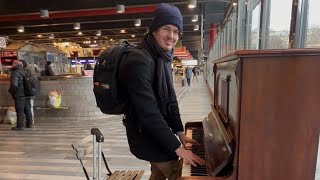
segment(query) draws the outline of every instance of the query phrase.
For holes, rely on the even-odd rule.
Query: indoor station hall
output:
[[[62,2],[43,0],[0,0],[0,180],[165,180],[320,180],[320,80],[320,0],[112,0],[69,0]]]
[[[104,152],[111,171],[126,169],[135,170],[146,170],[142,179],[147,180],[150,174],[150,164],[145,161],[139,160],[132,155],[129,150],[125,129],[122,123],[122,116],[110,115],[102,119],[90,119],[66,117],[64,118],[53,118],[49,119],[45,118],[37,119],[33,129],[26,129],[20,132],[12,132],[10,129],[11,125],[5,124],[0,124],[0,180],[15,179],[19,180],[36,179],[56,180],[58,179],[79,180],[86,179],[79,161],[76,157],[71,145],[76,144],[89,138],[91,139],[90,129],[98,126],[105,138],[102,148]],[[179,104],[181,116],[183,122],[202,121],[210,111],[211,95],[208,90],[205,82],[203,76],[198,76],[199,81],[193,80],[191,86],[181,86],[181,77],[179,76],[174,86]],[[82,158],[84,164],[90,176],[92,174],[92,151]],[[91,149],[92,143],[89,142],[81,146],[81,149]],[[103,165],[103,174],[107,173]]]

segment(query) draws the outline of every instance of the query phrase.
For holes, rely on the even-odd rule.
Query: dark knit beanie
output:
[[[150,33],[151,33],[155,31],[159,28],[164,25],[169,24],[176,26],[182,34],[183,28],[183,19],[180,10],[175,6],[168,4],[164,3],[160,3],[162,4],[159,4],[154,12],[154,18],[149,28]]]

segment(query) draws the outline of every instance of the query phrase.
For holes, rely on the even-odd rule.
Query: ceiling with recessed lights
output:
[[[88,42],[96,42],[106,44],[110,44],[121,39],[127,39],[133,43],[139,43],[146,32],[152,20],[152,12],[157,4],[162,2],[172,4],[178,7],[183,15],[184,25],[184,31],[181,40],[182,45],[191,53],[193,57],[198,57],[198,53],[201,49],[201,35],[204,39],[203,50],[206,55],[208,51],[211,24],[219,25],[229,4],[229,0],[197,0],[196,7],[192,9],[188,8],[188,0],[182,0],[103,0],[70,0],[62,1],[40,0],[0,0],[0,36],[5,36],[9,37],[9,43],[20,41],[27,42],[43,43],[64,42],[68,41],[77,43],[84,47],[88,46]],[[195,15],[198,15],[198,21],[194,22],[191,20],[196,20]],[[197,24],[200,30],[193,30]],[[116,12],[123,10],[124,7],[124,12]],[[203,21],[203,30],[201,25]]]

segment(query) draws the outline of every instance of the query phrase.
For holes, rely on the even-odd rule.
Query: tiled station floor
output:
[[[0,124],[0,180],[32,180],[30,179],[39,180],[86,180],[79,161],[76,158],[72,149],[71,144],[82,140],[90,135],[90,128],[97,127],[104,133],[105,140],[103,147],[109,166],[112,171],[120,169],[132,169],[130,170],[145,169],[145,174],[143,179],[147,179],[150,174],[149,163],[135,158],[130,152],[128,146],[124,127],[119,116],[108,116],[107,118],[94,120],[58,118],[59,119],[35,119],[35,128],[22,131],[11,131],[11,125],[5,124]],[[193,80],[190,86],[181,86],[181,78],[176,78],[175,88],[179,103],[181,115],[184,123],[190,121],[200,121],[209,113],[210,109],[211,97],[202,77],[199,77],[199,81]],[[92,153],[89,153],[82,159],[91,177],[92,174]],[[91,142],[81,146],[81,149],[90,148]]]

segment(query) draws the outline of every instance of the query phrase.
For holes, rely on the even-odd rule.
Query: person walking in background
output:
[[[194,66],[192,69],[193,77],[193,81],[195,78],[198,82],[197,72],[198,74],[197,66]]]
[[[138,47],[142,47],[153,60],[137,52],[130,52],[125,59],[121,61],[119,72],[119,80],[121,92],[121,97],[126,98],[127,102],[124,123],[125,124],[130,151],[138,158],[144,160],[149,161],[151,165],[151,174],[149,180],[164,180],[167,178],[170,180],[176,180],[179,175],[179,157],[183,158],[195,166],[204,164],[204,160],[190,151],[184,148],[187,143],[197,144],[196,141],[184,135],[184,130],[179,111],[178,104],[172,81],[171,65],[173,58],[173,48],[182,34],[183,19],[178,8],[171,5],[162,3],[158,5],[154,13],[154,18],[149,28],[149,32],[145,36],[142,42]],[[179,137],[178,141],[175,135]]]
[[[192,75],[192,70],[190,66],[186,66],[188,67],[185,69],[185,78],[186,76],[188,86],[190,86]]]
[[[23,69],[25,70],[26,76],[26,77],[30,77],[37,78],[36,71],[36,67],[35,67],[32,65],[28,63],[24,60],[18,60],[21,61],[23,65]],[[30,98],[31,111],[32,117],[32,124],[34,124],[34,98],[36,97],[32,96]]]
[[[52,69],[51,62],[52,61],[47,61],[46,65],[45,66],[45,76],[54,76],[55,75]]]
[[[26,73],[24,69],[23,71],[23,66],[21,61],[15,60],[12,64],[12,73],[10,79],[10,87],[8,91],[12,96],[14,100],[15,104],[15,107],[17,115],[17,123],[16,127],[13,127],[12,130],[23,130],[24,124],[24,113],[26,117],[26,127],[28,128],[32,128],[32,117],[31,110],[30,97],[26,97],[24,91],[24,80],[26,76]]]

